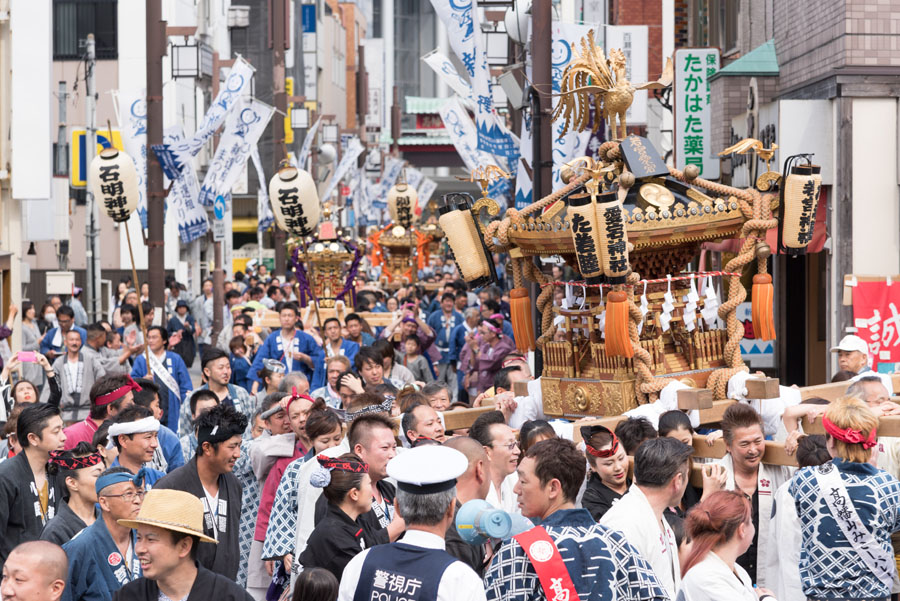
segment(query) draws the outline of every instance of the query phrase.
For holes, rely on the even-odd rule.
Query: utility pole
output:
[[[100,268],[98,243],[99,208],[89,184],[86,189],[85,226],[86,246],[86,269],[85,304],[91,322],[99,319],[101,312]],[[96,50],[94,34],[88,34],[86,42],[86,59],[85,72],[86,94],[85,102],[86,112],[86,132],[85,159],[87,166],[92,162],[96,148],[96,95],[94,73],[96,61]]]
[[[165,271],[164,254],[164,210],[165,194],[162,168],[151,146],[163,143],[163,121],[162,58],[166,53],[166,22],[162,20],[161,0],[146,0],[146,77],[147,111],[148,204],[148,234],[146,243],[148,247],[148,277],[150,301],[152,306],[157,307],[157,315],[163,316],[161,312],[164,308]],[[139,290],[140,283],[135,281],[135,285]]]
[[[224,325],[224,290],[223,245],[221,241],[215,240],[213,244],[214,251],[212,276],[213,284],[213,319],[211,344],[214,345]],[[219,52],[213,52],[212,98],[216,98],[219,92],[222,63],[219,58]],[[215,146],[218,146],[219,134],[214,135]]]
[[[395,85],[392,92],[393,96],[393,100],[391,108],[391,135],[392,139],[391,150],[391,155],[396,158],[399,157],[399,139],[401,132],[401,116],[400,97],[399,87]]]
[[[286,0],[271,0],[270,4],[271,10],[269,17],[269,30],[271,34],[269,45],[273,52],[273,103],[278,114],[272,119],[273,165],[273,175],[278,169],[283,158],[285,134],[283,115],[287,113],[287,98],[285,84],[285,50],[291,46],[288,33],[290,24],[290,14],[287,8]],[[283,276],[286,272],[286,235],[280,228],[274,227],[275,273]],[[263,181],[260,185],[267,185]]]

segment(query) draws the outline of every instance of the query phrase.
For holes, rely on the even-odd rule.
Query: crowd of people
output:
[[[878,417],[900,413],[889,382],[868,368],[865,342],[848,336],[836,347],[847,391],[837,402],[805,398],[783,386],[779,399],[748,399],[744,371],[729,380],[729,397],[736,401],[709,430],[673,401],[682,383],[669,384],[655,400],[627,413],[613,429],[594,423],[547,419],[528,357],[516,351],[507,301],[499,287],[472,293],[446,269],[434,275],[438,287],[410,286],[388,293],[370,284],[359,289],[354,312],[319,322],[297,303],[295,279],[274,277],[261,268],[227,283],[223,307],[214,306],[211,281],[195,299],[170,279],[164,308],[150,305],[147,288],[122,281],[107,319],[91,323],[77,298],[50,297],[38,312],[31,302],[10,309],[0,343],[21,327],[21,348],[9,349],[0,374],[0,417],[5,424],[0,475],[0,556],[2,599],[71,600],[291,599],[298,601],[441,599],[563,600],[889,599],[900,590],[892,536],[900,530],[900,439],[877,436]],[[470,544],[455,526],[460,507],[474,499],[538,525],[506,539]],[[484,406],[468,428],[446,429],[447,410]],[[797,460],[798,469],[762,461],[773,440]],[[697,458],[694,448],[722,440],[727,453],[720,461]],[[371,328],[364,317],[371,312],[391,313],[388,326]],[[804,435],[804,424],[820,419],[827,435]],[[277,312],[278,328],[261,327],[260,316]],[[223,330],[213,333],[214,311],[222,310]]]

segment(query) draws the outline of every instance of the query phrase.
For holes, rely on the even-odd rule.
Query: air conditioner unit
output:
[[[250,16],[250,6],[240,5],[233,5],[228,8],[227,19],[227,26],[230,28],[243,28],[249,26]]]

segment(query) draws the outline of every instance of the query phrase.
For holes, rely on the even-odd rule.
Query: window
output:
[[[84,54],[83,42],[89,33],[93,33],[95,37],[97,59],[117,59],[117,0],[54,0],[54,13],[53,48],[54,60],[80,60]]]

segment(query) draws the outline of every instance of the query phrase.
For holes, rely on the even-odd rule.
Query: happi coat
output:
[[[760,463],[758,468],[757,485],[758,506],[756,584],[761,587],[768,587],[765,578],[767,562],[766,551],[769,546],[771,518],[774,501],[774,493],[780,486],[791,479],[793,472],[789,467]],[[726,490],[736,490],[733,460],[730,454],[726,454],[719,462],[726,470]]]
[[[596,523],[586,509],[565,509],[554,512],[541,523],[557,547],[581,601],[658,601],[670,599],[648,563],[621,533]],[[543,601],[546,597],[531,561],[518,541],[511,539],[496,552],[483,578],[487,601]]]
[[[267,359],[273,359],[282,363],[286,366],[287,372],[300,371],[306,376],[310,384],[310,389],[315,389],[323,385],[325,381],[325,373],[324,364],[325,354],[322,348],[317,345],[314,338],[301,330],[296,330],[293,337],[289,342],[282,339],[280,330],[270,334],[258,351],[248,374],[249,378],[257,383],[262,384],[257,374],[264,366],[263,361]],[[315,367],[314,371],[305,362],[293,360],[287,351],[304,353],[310,357]],[[286,349],[286,345],[291,347]]]
[[[178,354],[167,350],[164,357],[161,361],[169,375],[161,377],[157,372],[150,376],[145,353],[138,355],[135,359],[131,374],[132,378],[151,377],[159,386],[159,404],[165,413],[161,422],[175,432],[179,430],[179,417],[182,404],[189,404],[188,400],[193,387],[191,379],[183,360]]]
[[[198,564],[198,570],[196,578],[185,601],[254,601],[252,597],[242,588],[233,581]],[[113,597],[113,601],[160,601],[160,592],[156,581],[143,578],[139,578],[119,590]]]
[[[120,552],[112,538],[105,522],[101,517],[70,541],[63,545],[69,561],[68,581],[61,601],[110,601],[116,591],[142,574],[140,564],[134,549],[135,537],[133,529],[131,533],[132,556],[130,565]]]
[[[636,548],[653,569],[659,583],[668,593],[673,599],[681,583],[681,571],[678,555],[678,548],[674,533],[665,518],[658,519],[645,495],[638,485],[632,484],[628,492],[611,507],[600,520],[600,524],[623,533],[628,541]]]
[[[76,514],[69,507],[65,502],[60,504],[57,510],[57,514],[47,524],[44,528],[39,539],[62,545],[68,542],[77,534],[87,527],[86,523]],[[100,514],[100,510],[95,506],[95,518],[99,520]]]
[[[10,459],[0,462],[0,570],[13,548],[23,542],[38,540],[46,524],[55,516],[63,498],[63,488],[56,482],[56,478],[48,476],[48,500],[46,513],[42,512],[38,491],[35,484],[34,477],[25,453],[23,452]]]
[[[196,455],[191,461],[162,478],[155,484],[154,488],[163,489],[175,489],[189,492],[204,502],[204,534],[217,540],[218,544],[199,542],[197,558],[201,565],[232,580],[236,579],[240,559],[238,537],[242,498],[241,485],[232,473],[221,474],[218,479],[218,499],[217,524],[213,523],[215,511],[207,506],[206,495],[197,470],[197,460]]]

